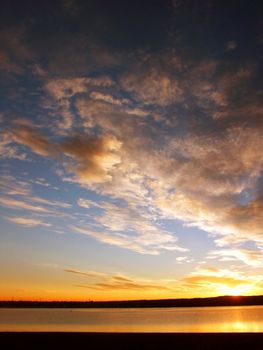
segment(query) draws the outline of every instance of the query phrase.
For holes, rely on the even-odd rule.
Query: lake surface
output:
[[[207,307],[185,308],[140,308],[120,309],[116,308],[104,309],[17,309],[10,309],[6,308],[0,309],[0,331],[32,331],[67,332],[263,332],[263,306],[240,306],[236,307]]]

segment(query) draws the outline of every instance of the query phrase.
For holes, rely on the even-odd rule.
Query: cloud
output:
[[[28,173],[22,175],[19,174],[15,176],[9,175],[0,175],[0,190],[1,194],[0,199],[0,206],[16,210],[25,211],[29,212],[32,216],[12,216],[6,217],[7,220],[26,227],[33,227],[38,226],[49,227],[53,226],[47,220],[43,220],[43,217],[54,217],[66,219],[73,218],[69,213],[69,209],[71,208],[71,204],[63,201],[54,200],[34,195],[34,187],[30,184],[36,182],[28,178]],[[41,184],[43,183],[44,179],[40,177]],[[45,186],[49,183],[44,182]],[[54,189],[50,184],[50,188]]]
[[[63,135],[67,134],[70,131],[74,124],[75,120],[74,114],[71,111],[71,105],[69,101],[65,99],[65,100],[60,101],[57,106],[58,107],[56,111],[54,113],[58,114],[60,117],[60,119],[55,119],[55,125],[53,129],[55,130],[56,134]]]
[[[64,208],[71,208],[71,204],[64,202],[55,200],[51,200],[41,197],[34,196],[30,195],[32,196],[27,196],[27,200],[35,203],[39,203],[51,206],[59,207]]]
[[[159,234],[157,228],[153,227],[151,232],[144,232],[143,230],[129,234],[125,233],[125,231],[110,231],[106,229],[102,231],[97,231],[92,228],[86,227],[72,226],[71,228],[76,232],[82,234],[87,235],[101,242],[127,249],[143,254],[158,255],[161,250],[176,251],[184,251],[187,250],[177,245],[176,242],[177,241],[176,237],[167,233],[165,235],[164,231],[160,231]]]
[[[133,280],[124,276],[117,275],[119,276],[114,276],[113,279],[117,281],[126,282],[133,282]]]
[[[72,158],[78,165],[70,164],[67,166],[68,170],[75,173],[80,182],[86,183],[110,181],[111,177],[110,173],[121,161],[118,151],[121,149],[121,144],[115,137],[106,135],[99,138],[86,135],[78,135],[69,139],[68,139],[60,145],[60,150],[66,155]]]
[[[1,175],[0,178],[0,188],[1,192],[6,194],[7,195],[17,195],[26,196],[31,194],[31,189],[30,184],[26,181],[24,181],[11,175]]]
[[[45,178],[39,177],[38,178],[30,180],[33,184],[38,185],[43,187],[47,187],[51,188],[55,190],[58,190],[58,187],[51,185]]]
[[[150,113],[140,108],[136,108],[128,109],[126,108],[124,112],[130,115],[138,116],[141,117],[145,117],[149,115]]]
[[[28,147],[35,153],[42,156],[53,158],[66,157],[64,161],[65,166],[69,172],[74,173],[80,182],[87,183],[109,181],[111,178],[110,172],[121,162],[119,151],[121,147],[121,142],[118,141],[116,137],[109,135],[102,135],[98,137],[87,134],[77,134],[74,136],[65,138],[60,144],[53,143],[49,138],[44,136],[34,129],[27,126],[21,126],[18,128],[14,128],[4,132],[4,134],[9,136],[9,140]]]
[[[54,99],[59,100],[72,97],[77,94],[87,92],[89,86],[98,87],[109,87],[114,84],[111,78],[106,76],[99,76],[101,77],[93,78],[80,77],[74,78],[62,78],[52,79],[47,82],[45,86],[46,90]]]
[[[96,202],[88,199],[80,198],[77,201],[78,206],[79,206],[83,208],[87,208],[88,209],[92,207],[100,207],[100,205]]]
[[[33,218],[21,217],[7,217],[6,219],[10,221],[19,225],[21,225],[27,227],[44,226],[48,227],[52,225],[51,224],[43,222],[42,220],[37,219]]]
[[[121,98],[121,99],[114,98],[114,97],[108,94],[103,93],[95,91],[92,91],[90,95],[91,99],[98,100],[109,103],[114,105],[121,106],[127,104],[128,104],[131,102],[130,100]]]
[[[163,210],[164,215],[172,216],[212,233],[224,236],[230,235],[244,241],[249,238],[262,241],[262,219],[260,191],[256,189],[261,177],[262,157],[260,152],[262,148],[260,134],[262,129],[247,127],[233,127],[222,133],[199,132],[191,133],[188,137],[173,139],[167,149],[166,154],[170,155],[170,160],[166,162],[166,156],[162,157],[162,167],[159,171],[159,177],[166,179],[167,184],[172,188],[176,189],[175,193],[162,192],[163,194],[156,197],[156,205]],[[241,200],[246,201],[243,205]],[[158,164],[158,158],[155,163]]]
[[[71,97],[76,94],[85,92],[87,89],[86,83],[86,79],[84,78],[72,78],[70,79],[56,79],[50,80],[47,82],[45,87],[47,91],[54,99],[58,100]]]
[[[166,291],[171,289],[169,288],[164,286],[148,284],[139,283],[131,282],[123,282],[119,283],[98,283],[94,285],[78,285],[78,287],[99,290],[103,291],[116,290],[127,290],[144,291],[151,290]]]
[[[181,264],[190,263],[194,261],[194,259],[190,259],[186,256],[182,256],[178,257],[175,259],[177,264]]]
[[[218,236],[217,242],[225,242],[232,237],[232,242],[240,243],[250,239],[262,242],[262,217],[260,209],[260,198],[255,197],[255,189],[260,178],[263,165],[261,151],[261,126],[246,125],[242,127],[237,124],[229,125],[229,120],[219,122],[212,117],[206,126],[190,126],[187,134],[174,136],[168,132],[163,134],[153,126],[145,125],[132,118],[126,119],[119,111],[115,113],[115,106],[98,100],[91,102],[82,98],[77,100],[76,105],[86,128],[99,127],[107,133],[94,137],[89,132],[67,136],[57,144],[42,136],[38,137],[35,130],[30,137],[30,128],[25,135],[15,131],[15,140],[30,147],[39,155],[62,157],[65,169],[73,175],[73,180],[100,193],[122,199],[136,207],[141,202],[146,203],[149,208],[163,217],[182,220],[189,225],[198,227]],[[122,215],[126,220],[107,220],[113,226],[105,225],[107,219],[97,217],[99,224],[110,230],[119,223],[119,230],[125,230],[123,223],[135,213],[123,211]],[[241,73],[236,73],[236,81],[249,78],[250,74]],[[216,65],[208,66],[206,75],[210,78],[216,69]],[[251,197],[246,198],[247,204],[238,204],[247,191],[251,192]],[[225,76],[219,79],[221,85],[227,86],[227,92],[229,83],[221,83],[230,79]],[[115,244],[126,244],[121,237],[114,237]],[[219,123],[220,128],[215,130],[214,123]],[[200,72],[195,72],[196,76],[206,68],[198,68]],[[110,237],[103,236],[103,240],[109,241]],[[147,227],[143,224],[142,231]],[[134,223],[133,229],[138,228]]]
[[[245,295],[256,289],[260,281],[260,276],[248,276],[243,273],[236,271],[232,271],[224,269],[220,269],[211,267],[203,268],[197,267],[196,271],[195,271],[183,279],[182,281],[185,286],[190,289],[202,290],[204,288],[211,293],[218,295],[222,294],[239,295]]]
[[[220,60],[194,59],[184,61],[172,51],[162,55],[141,53],[131,55],[125,66],[120,70],[119,79],[114,82],[109,76],[90,78],[78,75],[45,81],[46,92],[59,107],[67,132],[59,133],[54,127],[45,129],[45,134],[27,126],[12,128],[5,132],[5,148],[22,145],[29,147],[35,154],[51,158],[64,167],[65,173],[64,179],[78,184],[110,199],[122,201],[116,207],[104,205],[94,219],[97,230],[89,230],[89,225],[82,224],[77,229],[101,241],[142,252],[157,254],[163,249],[177,250],[176,232],[171,233],[161,229],[159,224],[162,219],[181,220],[185,225],[197,227],[210,233],[218,247],[231,244],[235,247],[250,240],[259,243],[263,241],[262,222],[262,199],[260,187],[263,165],[262,151],[263,147],[260,99],[257,89],[257,64],[246,63],[234,64],[230,61],[226,64]],[[87,199],[78,199],[78,205],[84,208],[94,205]]]
[[[34,205],[26,202],[26,201],[14,199],[2,196],[1,198],[0,196],[0,205],[8,208],[15,209],[20,209],[34,212],[45,213],[50,213],[52,212],[48,209],[41,206]]]
[[[131,73],[127,73],[122,76],[120,83],[123,89],[132,94],[134,98],[143,103],[147,105],[150,104],[154,104],[164,106],[175,103],[175,102],[182,101],[183,97],[183,91],[181,87],[179,82],[168,73],[153,68],[145,71],[143,74]]]
[[[145,128],[149,131],[147,123],[146,117],[150,116],[151,113],[143,108],[139,105],[129,104],[131,105],[118,105],[105,102],[106,101],[88,99],[84,97],[79,97],[76,101],[76,108],[81,119],[82,126],[89,132],[93,128],[102,130],[106,133],[115,135],[121,142],[129,147],[140,139],[142,140],[148,135],[144,133]]]
[[[204,287],[208,287],[216,285],[228,286],[230,289],[242,285],[250,284],[251,283],[244,278],[242,279],[224,276],[210,276],[204,275],[206,276],[200,275],[195,275],[197,276],[192,276],[184,278],[184,282],[195,287]]]
[[[97,206],[101,209],[99,214],[94,214],[93,219],[97,228],[96,230],[83,226],[74,226],[73,229],[77,232],[88,235],[102,242],[128,249],[141,253],[154,255],[159,254],[161,250],[176,251],[186,251],[188,250],[178,245],[176,235],[169,232],[158,226],[157,224],[150,222],[151,214],[146,211],[129,205],[124,203],[118,205],[111,202],[98,202]],[[91,203],[83,202],[84,207],[90,207]]]
[[[100,272],[92,271],[82,271],[74,269],[73,269],[67,268],[69,269],[64,269],[65,272],[71,273],[88,277],[95,278],[103,278],[107,276],[106,274]]]
[[[15,145],[11,145],[9,136],[7,134],[4,134],[0,135],[0,155],[2,159],[6,159],[10,158],[22,160],[26,160],[26,153],[20,151]]]
[[[162,284],[150,283],[144,280],[135,280],[126,276],[120,275],[113,275],[108,273],[104,273],[95,271],[81,271],[74,269],[64,269],[65,272],[71,273],[89,278],[99,279],[100,281],[96,283],[82,284],[75,285],[82,288],[94,289],[101,291],[108,291],[124,290],[147,291],[145,290],[167,291],[171,290],[171,288]]]
[[[22,125],[17,128],[13,128],[6,131],[2,134],[9,137],[10,142],[15,142],[19,144],[24,145],[28,147],[35,153],[42,156],[49,157],[53,157],[56,152],[56,147],[50,143],[49,139],[38,132],[38,131],[31,127]]]
[[[236,249],[227,248],[229,249],[221,249],[210,251],[207,258],[212,259],[216,258],[222,261],[232,261],[239,260],[243,262],[248,265],[257,267],[258,266],[262,266],[263,264],[263,251],[259,249],[236,248],[234,248]]]
[[[83,121],[83,126],[89,128],[94,127],[99,120],[99,118],[111,117],[114,113],[114,110],[112,105],[104,102],[102,101],[96,101],[91,102],[84,98],[79,98],[78,100],[77,98],[76,106],[77,110]]]
[[[49,110],[51,108],[55,110],[56,115],[60,115],[61,120],[55,119],[55,126],[54,130],[58,133],[62,134],[70,130],[74,123],[75,117],[72,111],[73,102],[72,98],[76,95],[83,94],[87,93],[90,88],[108,88],[114,84],[111,78],[104,76],[100,76],[96,78],[79,77],[50,79],[46,82],[45,86],[45,90],[52,99],[46,106]],[[93,92],[90,94],[94,94],[94,98],[104,96],[101,92]]]

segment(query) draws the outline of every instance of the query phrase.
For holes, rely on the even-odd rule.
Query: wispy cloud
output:
[[[30,184],[26,181],[17,178],[11,175],[1,175],[0,178],[0,188],[1,192],[7,195],[17,195],[26,196],[31,194],[31,189]]]
[[[131,282],[125,282],[127,283],[121,282],[123,283],[98,283],[94,285],[77,285],[78,287],[92,289],[104,291],[129,290],[142,291],[153,290],[166,291],[171,289],[169,288],[164,286],[147,284]]]
[[[80,206],[80,207],[88,209],[92,207],[100,207],[102,206],[98,203],[92,200],[87,199],[83,198],[79,198],[77,201],[78,206]]]
[[[70,79],[56,79],[50,80],[46,83],[46,87],[45,85],[47,91],[54,99],[58,100],[71,97],[72,96],[76,94],[85,92],[87,90],[86,79],[84,78],[74,78]]]
[[[61,212],[61,210],[70,209],[72,205],[64,201],[61,201],[44,198],[43,196],[38,196],[34,195],[34,188],[32,187],[32,183],[34,184],[39,182],[45,185],[45,187],[49,187],[54,190],[55,188],[48,183],[43,179],[37,180],[32,179],[28,179],[24,176],[15,177],[14,175],[0,175],[0,191],[2,195],[0,198],[0,205],[9,208],[17,210],[25,210],[34,213],[35,216],[36,214],[43,215],[52,215],[63,216],[69,215]],[[42,221],[42,219],[34,218],[35,222],[40,224]],[[48,226],[48,224],[43,224],[43,226]],[[15,218],[11,220],[15,222]],[[26,221],[23,222],[26,224]]]
[[[227,248],[229,249],[219,249],[209,252],[208,257],[210,259],[218,259],[222,261],[233,261],[238,260],[243,262],[248,265],[253,266],[263,266],[263,250],[261,249],[234,248],[236,249]]]
[[[69,269],[64,269],[65,272],[71,273],[88,277],[95,278],[103,278],[107,276],[105,273],[94,271],[82,271],[74,269],[67,268]]]
[[[26,153],[18,149],[18,147],[14,145],[11,145],[10,138],[5,134],[0,135],[0,155],[2,159],[14,159],[25,160],[28,158],[27,157]]]
[[[152,290],[167,291],[171,290],[171,288],[160,283],[161,284],[148,283],[142,280],[135,280],[126,276],[120,275],[114,275],[93,271],[87,271],[85,272],[73,269],[64,269],[65,272],[73,273],[79,275],[86,276],[84,277],[100,279],[102,280],[96,283],[82,284],[75,285],[82,288],[93,289],[103,291],[128,290],[143,291]]]
[[[31,195],[32,196],[27,196],[27,200],[32,202],[37,203],[45,204],[45,205],[58,207],[65,208],[70,208],[71,206],[71,204],[65,202],[54,200],[47,199],[42,197],[39,197]]]
[[[27,201],[13,199],[13,198],[4,197],[0,197],[0,205],[8,208],[15,209],[21,209],[26,210],[32,212],[46,213],[50,213],[51,211],[48,209],[44,207],[31,204],[26,202]]]
[[[76,232],[90,236],[101,242],[132,250],[139,253],[145,254],[158,255],[162,250],[175,251],[186,251],[188,250],[178,245],[176,236],[171,234],[170,233],[147,223],[147,221],[139,217],[136,223],[132,221],[136,219],[124,214],[124,218],[121,213],[119,219],[127,218],[128,222],[123,221],[119,222],[116,216],[112,216],[111,221],[107,222],[106,217],[111,218],[108,215],[96,220],[100,225],[100,231],[93,228],[86,227],[72,226],[72,229]],[[120,208],[116,210],[122,211]]]
[[[56,148],[49,142],[48,138],[44,136],[38,132],[33,128],[29,126],[22,126],[22,125],[18,128],[13,128],[5,132],[4,135],[9,136],[9,138],[10,142],[14,142],[27,146],[35,153],[41,156],[48,156],[52,157],[56,152]]]
[[[7,217],[5,218],[11,222],[27,227],[31,227],[40,226],[50,227],[52,225],[49,223],[47,223],[41,220],[33,218],[25,217]]]
[[[95,100],[100,100],[114,105],[121,106],[124,104],[128,104],[132,102],[131,101],[127,99],[121,98],[122,99],[115,98],[112,96],[111,95],[99,92],[93,91],[92,93],[91,91],[90,97]]]

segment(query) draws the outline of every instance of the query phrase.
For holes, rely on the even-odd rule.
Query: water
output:
[[[243,306],[241,307],[209,307],[187,308],[143,308],[121,309],[116,308],[106,309],[8,309],[6,308],[0,309],[0,331],[39,331],[82,332],[263,332],[263,306]]]

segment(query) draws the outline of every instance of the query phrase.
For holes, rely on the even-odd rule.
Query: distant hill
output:
[[[0,301],[0,307],[3,308],[143,308],[166,307],[201,307],[224,306],[235,306],[258,305],[263,305],[263,295],[261,296],[224,296],[205,298],[181,299],[171,299],[149,300],[138,300],[116,301],[89,301],[85,302],[77,301]]]

